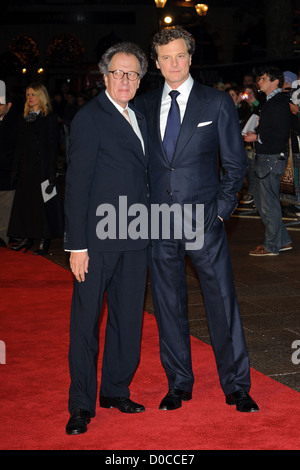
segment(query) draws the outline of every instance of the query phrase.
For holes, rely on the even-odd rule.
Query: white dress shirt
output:
[[[169,94],[172,89],[166,82],[165,83],[162,95],[160,117],[160,125],[161,137],[163,141],[169,110],[171,103],[171,98]],[[180,111],[181,123],[183,120],[187,104],[194,81],[190,74],[188,79],[181,85],[176,89],[180,94],[177,98],[177,102],[179,106]]]

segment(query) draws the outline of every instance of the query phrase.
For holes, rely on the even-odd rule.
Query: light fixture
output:
[[[171,24],[173,20],[172,17],[168,16],[167,15],[164,19],[164,23],[169,24]]]
[[[199,16],[205,16],[208,10],[208,6],[205,4],[196,4],[195,7],[196,11]]]
[[[44,69],[42,68],[40,68],[37,70],[38,74],[42,74],[44,71]]]
[[[159,8],[164,8],[165,4],[166,4],[167,0],[155,0],[156,7]]]

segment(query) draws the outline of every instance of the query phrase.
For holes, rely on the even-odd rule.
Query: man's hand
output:
[[[84,282],[85,280],[85,274],[89,272],[88,271],[89,258],[87,250],[86,252],[71,252],[70,257],[70,265],[72,272],[79,283],[80,282]]]
[[[297,114],[299,110],[298,105],[293,103],[290,103],[291,112],[294,114]]]
[[[244,140],[247,142],[255,142],[257,139],[257,134],[253,132],[249,131],[247,133],[243,135]]]

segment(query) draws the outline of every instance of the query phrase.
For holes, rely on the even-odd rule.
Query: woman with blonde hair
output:
[[[19,130],[14,172],[13,176],[16,180],[16,189],[8,231],[8,237],[21,239],[20,243],[11,247],[14,251],[27,250],[33,246],[35,239],[40,240],[39,248],[33,254],[44,254],[48,252],[51,239],[61,237],[63,233],[63,218],[62,203],[56,183],[56,165],[58,149],[58,124],[57,117],[52,111],[49,94],[45,86],[38,82],[34,82],[26,87],[26,102],[24,108],[24,113]]]

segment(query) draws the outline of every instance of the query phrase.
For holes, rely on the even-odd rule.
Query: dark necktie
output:
[[[179,106],[176,100],[177,96],[181,93],[173,89],[169,94],[171,97],[171,104],[167,120],[166,128],[164,137],[163,141],[163,145],[168,159],[171,164],[174,153],[178,136],[179,135],[181,123]]]

